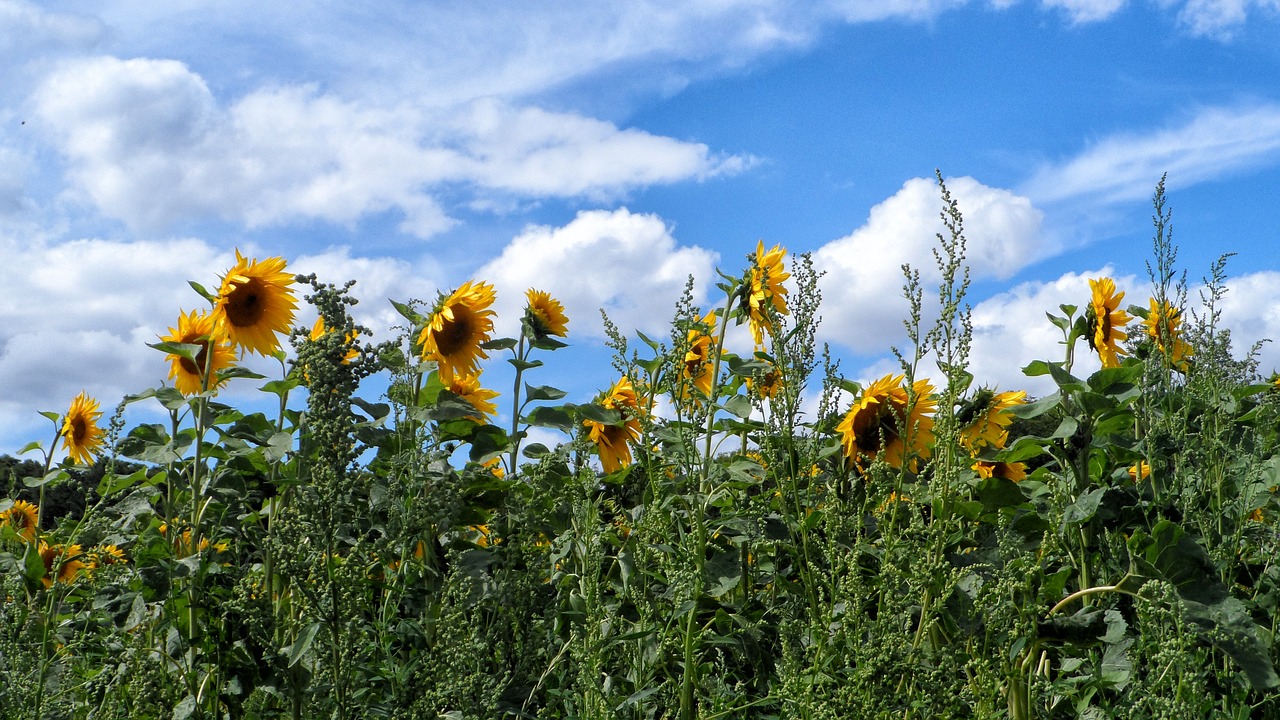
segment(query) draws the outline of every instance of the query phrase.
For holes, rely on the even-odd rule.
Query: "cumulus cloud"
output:
[[[1273,162],[1280,156],[1280,105],[1272,104],[1201,108],[1188,122],[1160,130],[1118,133],[1100,140],[1075,157],[1060,163],[1044,166],[1019,190],[1039,203],[1081,199],[1106,203],[1136,200],[1149,197],[1156,180],[1167,171],[1172,184],[1184,186],[1241,172]]]
[[[1179,11],[1177,19],[1192,35],[1209,37],[1221,40],[1229,40],[1240,27],[1244,25],[1250,12],[1259,10],[1273,13],[1280,12],[1280,0],[1188,0]]]
[[[1042,0],[1042,5],[1047,8],[1062,9],[1073,23],[1083,23],[1100,21],[1109,18],[1126,4],[1126,0]]]
[[[1265,375],[1280,369],[1280,272],[1269,270],[1232,277],[1227,280],[1227,292],[1220,304],[1222,325],[1232,332],[1233,352],[1237,357],[1243,356],[1256,341],[1267,341],[1260,347],[1259,362],[1259,372]],[[1192,300],[1199,300],[1200,289],[1191,292]],[[1202,309],[1199,314],[1206,315]]]
[[[502,334],[516,333],[526,290],[532,287],[549,293],[565,305],[571,337],[604,337],[599,311],[602,307],[625,334],[636,328],[647,333],[661,333],[666,329],[690,274],[696,279],[694,302],[705,305],[707,288],[713,277],[716,253],[698,247],[679,245],[666,224],[656,215],[632,213],[624,208],[612,211],[583,211],[564,227],[531,226],[513,239],[498,257],[481,267],[475,277],[493,282],[498,292],[497,310]]]
[[[341,246],[327,249],[321,253],[300,256],[289,265],[289,271],[304,274],[314,273],[319,281],[341,286],[349,280],[357,281],[349,293],[359,302],[349,309],[353,320],[372,332],[374,341],[391,340],[397,335],[396,327],[405,325],[407,321],[394,309],[389,300],[406,303],[414,299],[432,301],[439,289],[443,271],[428,261],[413,263],[403,259],[388,257],[352,257],[350,248]],[[304,325],[313,322],[316,314],[309,305],[300,311],[299,320]],[[304,287],[302,293],[310,291]]]
[[[37,94],[35,105],[69,162],[70,179],[99,210],[138,229],[155,231],[180,220],[212,216],[256,227],[312,218],[348,226],[367,214],[395,209],[404,215],[403,231],[426,238],[454,224],[434,194],[453,187],[529,198],[618,196],[636,187],[710,177],[743,169],[749,158],[715,155],[704,145],[665,138],[572,114],[511,106],[494,100],[479,101],[457,111],[438,115],[413,105],[387,109],[359,105],[303,87],[279,87],[255,91],[223,107],[201,77],[176,60],[97,58],[73,63],[50,77]]]
[[[823,336],[856,352],[883,351],[886,338],[902,337],[902,322],[910,313],[902,294],[904,262],[919,272],[926,290],[932,290],[940,276],[931,251],[938,246],[936,235],[945,231],[939,216],[943,204],[935,181],[916,177],[906,182],[896,194],[872,208],[866,223],[848,236],[829,242],[814,253],[815,266],[826,274],[819,283],[823,296]],[[1007,190],[989,187],[969,177],[949,179],[946,183],[964,218],[968,260],[974,278],[1005,279],[1032,261],[1052,252],[1041,235],[1042,213],[1028,199]]]

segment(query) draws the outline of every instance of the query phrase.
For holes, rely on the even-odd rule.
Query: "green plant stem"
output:
[[[521,410],[520,400],[522,376],[527,355],[532,350],[526,348],[526,339],[522,330],[519,338],[515,354],[516,358],[513,391],[511,429],[510,435],[511,443],[511,449],[509,455],[507,472],[514,476],[517,466],[519,447],[520,443],[518,433]]]

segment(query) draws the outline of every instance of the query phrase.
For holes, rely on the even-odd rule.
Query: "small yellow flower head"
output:
[[[895,503],[902,503],[909,504],[913,502],[912,498],[906,495],[899,495],[895,490],[876,508],[875,515],[882,515]]]
[[[1086,316],[1090,331],[1088,341],[1091,348],[1098,352],[1104,368],[1119,367],[1119,355],[1124,355],[1128,352],[1120,347],[1119,343],[1127,338],[1127,334],[1120,329],[1129,323],[1132,318],[1126,311],[1119,309],[1120,302],[1124,297],[1124,292],[1116,292],[1115,282],[1110,277],[1089,281],[1092,291],[1091,303],[1086,311]]]
[[[976,460],[971,467],[982,478],[1005,478],[1016,483],[1026,478],[1026,463],[1019,462],[1009,463],[993,461]]]
[[[496,297],[492,285],[483,282],[475,283],[469,281],[439,302],[419,336],[423,360],[436,361],[442,382],[449,383],[456,374],[475,375],[479,373],[479,359],[489,357],[481,345],[489,340],[493,329],[493,311],[489,309]]]
[[[1182,340],[1182,313],[1180,309],[1172,307],[1169,303],[1159,303],[1155,298],[1151,298],[1149,311],[1145,323],[1147,335],[1153,341],[1160,352],[1169,359],[1171,366],[1178,371],[1185,373],[1189,366],[1189,359],[1193,353],[1191,346]]]
[[[102,443],[102,432],[96,423],[102,416],[97,401],[90,398],[83,391],[73,399],[69,409],[64,418],[60,434],[70,457],[76,464],[89,464],[93,462],[93,455],[97,453]]]
[[[567,318],[562,304],[545,292],[531,288],[526,292],[527,302],[524,318],[524,322],[533,335],[534,339],[544,339],[550,336],[563,337],[567,335]]]
[[[170,363],[169,379],[173,380],[177,390],[184,395],[193,395],[205,390],[203,376],[207,366],[210,373],[210,389],[214,389],[218,384],[216,380],[218,372],[233,365],[235,361],[234,349],[225,341],[222,329],[217,324],[214,316],[210,313],[193,311],[189,313],[179,313],[178,328],[169,327],[169,335],[162,336],[161,340],[168,342],[199,345],[200,349],[194,361],[176,354],[168,354],[166,358]],[[213,347],[213,356],[210,360],[208,352]]]
[[[1137,464],[1129,467],[1128,472],[1132,480],[1136,483],[1149,477],[1151,470],[1151,466],[1145,461],[1141,461]]]
[[[213,313],[218,326],[222,328],[229,342],[242,350],[268,356],[279,350],[281,342],[277,334],[287,334],[293,324],[296,302],[292,288],[295,278],[285,271],[286,261],[278,256],[262,261],[244,258],[236,249],[237,264],[224,275]]]
[[[639,412],[639,405],[635,391],[628,378],[622,377],[602,398],[599,403],[606,408],[623,411],[624,419],[623,425],[610,425],[586,418],[583,423],[588,429],[590,440],[596,444],[602,465],[606,473],[612,473],[631,464],[632,457],[628,442],[640,439],[640,424],[635,414]]]
[[[910,394],[902,384],[904,376],[890,374],[874,382],[865,389],[836,428],[841,436],[845,457],[862,467],[868,466],[882,452],[886,463],[900,469],[907,454],[919,458],[927,457],[933,438],[933,413],[937,402],[932,396],[935,388],[926,380],[917,380],[913,385],[915,401],[913,406],[910,402]]]
[[[359,352],[354,346],[358,333],[354,330],[347,334],[346,341],[348,348],[342,360],[342,364],[348,364],[358,356]],[[309,339],[314,342],[319,340],[330,331],[326,328],[323,316],[317,318],[309,335]]]
[[[92,560],[92,565],[99,566],[121,564],[125,562],[125,557],[123,551],[113,544],[102,546],[97,546],[90,550],[89,556]]]
[[[471,405],[477,413],[467,418],[479,423],[485,422],[488,417],[496,414],[496,406],[491,400],[499,396],[499,392],[486,389],[482,387],[478,376],[458,374],[445,384],[447,389]]]
[[[974,397],[960,408],[957,419],[960,424],[960,443],[973,455],[977,455],[987,448],[998,449],[1004,447],[1008,436],[1008,428],[1013,421],[1012,408],[1026,402],[1026,391],[1015,391],[996,393],[984,388],[976,393]]]
[[[774,322],[769,315],[769,308],[778,315],[785,315],[789,313],[786,301],[788,291],[782,282],[790,277],[790,273],[784,271],[783,261],[786,251],[777,244],[766,252],[762,241],[758,241],[754,264],[751,269],[750,290],[748,301],[749,325],[756,347],[763,347],[765,330],[771,334],[775,332]]]
[[[712,390],[714,360],[712,356],[718,337],[698,327],[693,327],[688,331],[687,338],[689,345],[684,358],[682,373],[686,383],[685,397],[687,400],[690,394],[687,389],[689,383],[705,397],[709,397]],[[713,328],[716,320],[716,312],[712,311],[698,321],[701,326]]]
[[[49,545],[41,543],[39,547],[39,552],[45,568],[45,573],[41,580],[45,588],[51,588],[54,583],[71,584],[82,571],[87,575],[90,568],[82,559],[81,547],[75,544],[67,546],[59,544]]]
[[[11,507],[0,514],[0,526],[11,526],[18,535],[27,542],[35,542],[38,529],[37,525],[39,516],[37,506],[27,501],[17,500]]]
[[[500,457],[495,456],[482,464],[482,467],[488,469],[493,476],[500,479],[504,478],[506,474],[505,470],[502,465]]]

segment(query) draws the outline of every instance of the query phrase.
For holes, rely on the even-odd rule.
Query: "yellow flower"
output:
[[[1124,292],[1117,293],[1114,281],[1110,277],[1089,281],[1092,291],[1092,299],[1085,316],[1089,326],[1088,342],[1091,348],[1098,352],[1104,368],[1119,367],[1119,356],[1128,353],[1118,344],[1127,338],[1127,334],[1120,329],[1130,322],[1132,318],[1124,311],[1119,309],[1119,305],[1124,296]]]
[[[1016,483],[1026,478],[1026,463],[1019,462],[1009,463],[993,461],[976,460],[971,467],[981,478],[990,478],[995,477],[1008,479]]]
[[[628,442],[638,440],[640,435],[640,426],[635,414],[640,411],[635,391],[628,379],[623,376],[601,399],[600,404],[606,408],[622,411],[624,421],[622,425],[612,425],[589,419],[584,420],[583,424],[588,428],[590,440],[597,445],[601,463],[606,473],[611,473],[631,464],[632,457]]]
[[[1132,466],[1127,470],[1131,478],[1135,483],[1145,479],[1150,475],[1151,467],[1146,461],[1140,461],[1139,464]]]
[[[1007,430],[1013,419],[1010,409],[1026,402],[1026,391],[1015,391],[996,393],[984,388],[978,391],[973,399],[961,406],[957,419],[961,426],[960,433],[960,442],[971,454],[976,455],[986,448],[1003,448],[1009,435]]]
[[[123,551],[113,544],[102,546],[97,546],[91,549],[89,556],[93,565],[98,566],[125,563],[125,557]]]
[[[906,503],[908,504],[913,502],[912,498],[904,494],[900,496],[895,490],[877,507],[874,514],[881,515],[894,503]]]
[[[90,567],[81,560],[82,554],[81,547],[75,544],[67,546],[57,544],[52,546],[41,543],[39,547],[39,552],[45,568],[45,573],[41,580],[45,588],[50,588],[55,582],[69,584],[83,571],[87,575]]]
[[[705,397],[710,397],[713,378],[713,359],[711,356],[718,337],[695,326],[688,330],[687,338],[689,345],[684,358],[682,373],[686,383],[691,383]],[[698,321],[699,325],[709,328],[714,327],[716,318],[714,310]],[[685,399],[689,396],[686,384]]]
[[[436,361],[442,382],[449,383],[456,374],[477,375],[479,359],[489,357],[480,346],[488,340],[493,328],[493,311],[488,309],[496,299],[493,286],[483,282],[475,283],[469,281],[439,302],[419,337],[423,359]]]
[[[342,364],[348,364],[358,356],[359,352],[354,346],[355,341],[358,333],[354,330],[347,334],[346,341],[348,348],[342,360]],[[329,332],[325,325],[323,316],[319,316],[316,320],[310,333],[309,338],[313,342],[318,341]]]
[[[71,459],[78,464],[90,464],[102,443],[101,431],[96,422],[102,415],[97,401],[90,398],[82,391],[73,400],[64,420],[60,434]]]
[[[777,367],[771,365],[769,370],[759,373],[754,377],[748,377],[745,382],[749,392],[756,392],[760,398],[773,399],[782,387],[782,376]]]
[[[1262,508],[1256,508],[1247,516],[1246,520],[1249,521],[1263,523],[1265,519]]]
[[[176,354],[169,354],[165,357],[170,363],[169,379],[173,380],[177,390],[184,395],[192,395],[204,391],[203,374],[207,365],[210,372],[210,389],[216,388],[217,372],[235,364],[234,349],[226,343],[213,315],[205,312],[193,311],[185,314],[180,312],[177,328],[169,327],[169,335],[161,336],[162,341],[198,345],[200,349],[194,361]],[[215,350],[211,360],[207,355],[211,346]]]
[[[567,318],[562,304],[547,293],[530,288],[526,293],[527,301],[524,318],[525,323],[535,339],[544,339],[549,336],[565,337],[567,333]]]
[[[487,524],[469,526],[469,530],[478,534],[474,541],[477,546],[482,547],[488,547],[501,543],[500,538],[495,538],[491,530]]]
[[[845,456],[860,466],[865,466],[882,453],[886,462],[896,468],[900,468],[906,455],[912,455],[910,469],[915,469],[915,458],[927,457],[933,437],[933,411],[937,403],[931,396],[935,388],[926,380],[918,380],[912,385],[916,401],[910,406],[910,393],[902,386],[903,376],[890,374],[876,381],[866,388],[836,428],[841,435]]]
[[[214,307],[214,319],[225,332],[227,340],[239,349],[269,356],[281,347],[277,333],[288,333],[293,322],[296,302],[291,286],[295,281],[295,277],[285,271],[286,261],[279,256],[262,261],[245,259],[236,249],[237,264],[223,277],[219,294]]]
[[[789,313],[786,302],[787,289],[782,284],[791,274],[784,271],[783,261],[786,251],[777,245],[766,252],[763,245],[763,241],[759,241],[751,271],[751,285],[748,300],[749,324],[756,347],[762,347],[764,343],[764,334],[766,330],[771,334],[776,330],[768,308],[778,315],[785,315]]]
[[[1186,372],[1189,365],[1189,359],[1193,352],[1191,346],[1181,339],[1182,327],[1182,311],[1166,303],[1159,303],[1152,297],[1148,315],[1145,321],[1147,334],[1162,354],[1169,359],[1171,366],[1181,372]]]
[[[504,478],[506,474],[505,470],[501,464],[501,458],[496,456],[485,462],[481,466],[487,469],[496,477],[500,479]]]
[[[463,375],[455,375],[445,386],[450,392],[464,400],[474,408],[477,414],[466,417],[476,422],[485,422],[488,417],[496,413],[496,405],[489,401],[499,396],[498,392],[481,387],[478,376],[467,374]]]
[[[12,507],[0,513],[0,525],[10,525],[19,536],[28,542],[35,542],[37,534],[39,513],[37,506],[27,501],[17,500]]]

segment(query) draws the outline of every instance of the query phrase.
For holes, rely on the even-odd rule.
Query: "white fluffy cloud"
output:
[[[1203,108],[1184,124],[1153,131],[1120,133],[1103,139],[1075,157],[1061,163],[1043,166],[1020,190],[1039,203],[1081,199],[1094,202],[1113,202],[1137,200],[1150,196],[1155,180],[1167,171],[1171,185],[1185,186],[1272,163],[1280,156],[1280,105],[1264,104]]]
[[[629,334],[634,328],[649,333],[662,333],[675,313],[675,306],[691,274],[696,281],[694,302],[705,305],[705,292],[714,275],[715,253],[698,247],[679,245],[664,222],[655,215],[630,213],[626,208],[613,211],[584,211],[564,227],[528,227],[505,248],[500,256],[480,268],[475,277],[492,282],[497,287],[499,327],[505,335],[516,332],[526,290],[532,287],[549,293],[565,305],[570,337],[604,337],[599,311],[603,308],[622,332]]]
[[[213,216],[255,227],[312,219],[350,225],[365,215],[394,209],[404,215],[403,231],[426,238],[453,224],[435,195],[447,188],[466,188],[480,196],[510,194],[519,197],[614,197],[638,187],[738,172],[750,158],[714,155],[706,146],[661,137],[569,113],[557,113],[484,99],[443,113],[407,104],[388,109],[360,105],[302,86],[259,89],[223,107],[200,75],[178,61],[100,57],[72,63],[50,77],[37,94],[34,104],[69,163],[69,178],[99,210],[138,229],[154,232],[180,220]]]
[[[1178,22],[1194,35],[1210,37],[1222,40],[1229,40],[1235,32],[1244,25],[1250,12],[1262,11],[1273,13],[1280,12],[1280,0],[1188,0],[1178,12]]]
[[[902,292],[904,278],[901,267],[906,262],[919,272],[926,291],[932,291],[940,277],[931,251],[938,245],[936,235],[944,230],[939,214],[943,206],[936,182],[919,177],[906,182],[896,194],[872,208],[865,224],[849,235],[826,244],[814,254],[815,266],[826,274],[819,283],[823,296],[823,337],[858,352],[882,352],[888,339],[902,338],[902,321],[908,317],[908,306]],[[947,179],[947,186],[963,214],[968,258],[974,278],[1007,278],[1028,263],[1050,253],[1041,234],[1042,214],[1028,199],[1003,189],[988,187],[970,177]]]
[[[1047,8],[1062,9],[1073,23],[1083,23],[1100,21],[1109,18],[1125,5],[1126,0],[1041,0],[1041,4]]]

